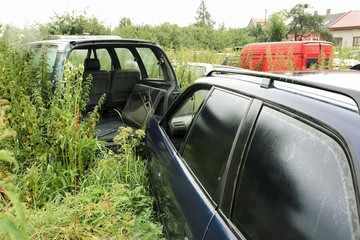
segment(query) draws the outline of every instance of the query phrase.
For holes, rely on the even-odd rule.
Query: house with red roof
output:
[[[266,22],[265,18],[251,18],[248,24],[248,27],[256,27],[258,25],[264,25]]]
[[[360,10],[354,10],[352,11],[346,12],[342,14],[326,26],[332,33],[334,38],[334,43],[339,46],[356,47],[360,47]],[[325,24],[327,23],[325,20]]]

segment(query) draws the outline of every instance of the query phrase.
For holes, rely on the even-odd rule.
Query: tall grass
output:
[[[76,183],[76,177],[92,166],[102,148],[101,144],[92,136],[93,126],[89,123],[97,120],[89,118],[82,120],[81,111],[86,103],[86,94],[82,94],[83,86],[79,72],[72,72],[66,70],[64,79],[59,79],[54,90],[45,72],[45,60],[38,72],[33,73],[30,66],[26,61],[26,56],[19,56],[15,50],[10,49],[4,59],[7,71],[3,75],[4,93],[3,98],[8,99],[10,106],[6,119],[11,127],[18,134],[3,144],[13,151],[25,175],[24,184],[26,191],[26,199],[34,206],[41,206],[46,202],[60,196],[66,192],[71,191]]]
[[[0,233],[5,237],[9,239],[27,239],[28,236],[25,230],[25,225],[26,220],[25,216],[24,209],[18,196],[18,189],[14,183],[16,175],[12,173],[18,169],[18,164],[11,151],[2,149],[0,151],[0,164],[1,168],[0,175],[0,210],[1,208],[0,217]],[[5,122],[4,123],[5,112],[7,108],[6,101],[0,101],[0,141],[15,135],[15,132],[9,129]]]
[[[7,161],[0,162],[1,169],[0,202],[2,209],[0,221],[0,239],[78,239],[82,238],[129,239],[162,239],[162,226],[153,215],[153,200],[149,193],[145,162],[139,158],[136,152],[141,146],[143,135],[140,131],[134,136],[129,134],[127,130],[120,130],[117,139],[118,149],[110,150],[94,137],[94,129],[99,117],[99,106],[87,116],[83,114],[88,96],[89,82],[83,82],[80,69],[76,71],[66,69],[64,78],[58,80],[52,85],[46,73],[46,62],[43,58],[42,67],[34,71],[29,63],[26,52],[22,53],[11,47],[5,47],[0,52],[0,96],[1,102],[7,102],[8,108],[6,114],[0,116],[12,134],[2,134],[9,137],[0,139],[0,149],[5,149],[3,153],[11,153],[6,156]],[[19,163],[14,171],[9,161]]]
[[[211,50],[203,51],[199,51],[195,49],[184,49],[176,50],[171,49],[167,50],[167,52],[168,57],[174,62],[198,62],[216,64],[220,64],[224,61],[227,56],[227,54],[221,53]]]
[[[136,153],[136,149],[141,145],[143,134],[140,129],[135,136],[129,134],[129,128],[119,130],[119,136],[121,143],[116,151],[112,152],[108,152],[100,159],[96,163],[92,168],[88,169],[88,173],[78,184],[78,191],[76,195],[67,193],[61,202],[51,201],[41,208],[29,211],[29,220],[28,231],[33,239],[47,239],[55,237],[61,238],[79,239],[82,238],[87,239],[91,238],[106,239],[162,239],[162,227],[157,221],[153,213],[152,202],[152,198],[149,194],[145,162],[141,160]]]
[[[220,53],[211,50],[205,51],[198,51],[195,49],[182,49],[178,50],[168,49],[167,54],[169,58],[172,62],[174,66],[177,77],[182,90],[186,88],[194,81],[199,77],[193,72],[190,69],[189,62],[197,63],[207,63],[217,65],[221,64],[225,59],[229,55]]]

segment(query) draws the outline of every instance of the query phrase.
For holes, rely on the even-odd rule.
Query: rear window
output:
[[[31,65],[34,71],[40,70],[39,69],[42,62],[46,65],[46,72],[50,75],[54,74],[54,71],[57,54],[58,47],[54,45],[45,45],[41,46],[31,46],[30,50],[31,56]]]

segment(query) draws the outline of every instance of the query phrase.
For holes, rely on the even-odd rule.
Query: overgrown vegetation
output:
[[[93,137],[94,127],[98,117],[98,107],[89,115],[83,115],[89,83],[82,85],[81,68],[77,71],[66,70],[64,79],[58,79],[58,84],[52,86],[45,73],[45,61],[40,69],[35,72],[27,63],[28,59],[26,54],[11,47],[3,47],[0,53],[0,86],[1,90],[0,141],[0,170],[0,239],[87,239],[91,238],[118,239],[162,239],[162,227],[153,213],[153,200],[149,192],[145,161],[141,160],[136,152],[141,147],[144,131],[140,130],[133,134],[129,134],[129,129],[119,129],[119,134],[115,140],[118,144],[118,148],[111,150],[105,148],[103,143]]]
[[[183,90],[193,82],[196,78],[201,77],[193,71],[192,72],[189,64],[192,62],[195,63],[202,63],[219,64],[225,60],[228,55],[224,54],[220,54],[215,51],[199,51],[183,49],[178,51],[172,50],[167,51],[168,57],[172,60],[178,80],[182,89]],[[233,52],[230,54],[239,54],[234,52]]]
[[[0,173],[0,205],[1,209],[0,216],[0,238],[10,237],[14,239],[27,239],[28,235],[25,229],[26,225],[26,218],[23,206],[19,197],[19,193],[17,187],[14,183],[16,180],[16,175],[12,173],[18,170],[19,166],[12,152],[9,150],[1,148],[0,153],[0,166],[2,166]],[[8,108],[8,101],[4,100],[0,100],[0,141],[2,142],[9,138],[14,137],[16,133],[7,126],[5,122],[5,113]],[[2,168],[5,164],[8,168]]]

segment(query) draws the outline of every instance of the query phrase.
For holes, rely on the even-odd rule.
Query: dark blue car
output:
[[[360,239],[359,207],[360,167],[360,71],[334,72],[316,72],[284,74],[277,74],[228,69],[215,69],[189,87],[180,95],[163,117],[152,117],[147,128],[145,151],[149,166],[151,183],[160,217],[163,222],[166,236],[170,239],[347,239]]]

